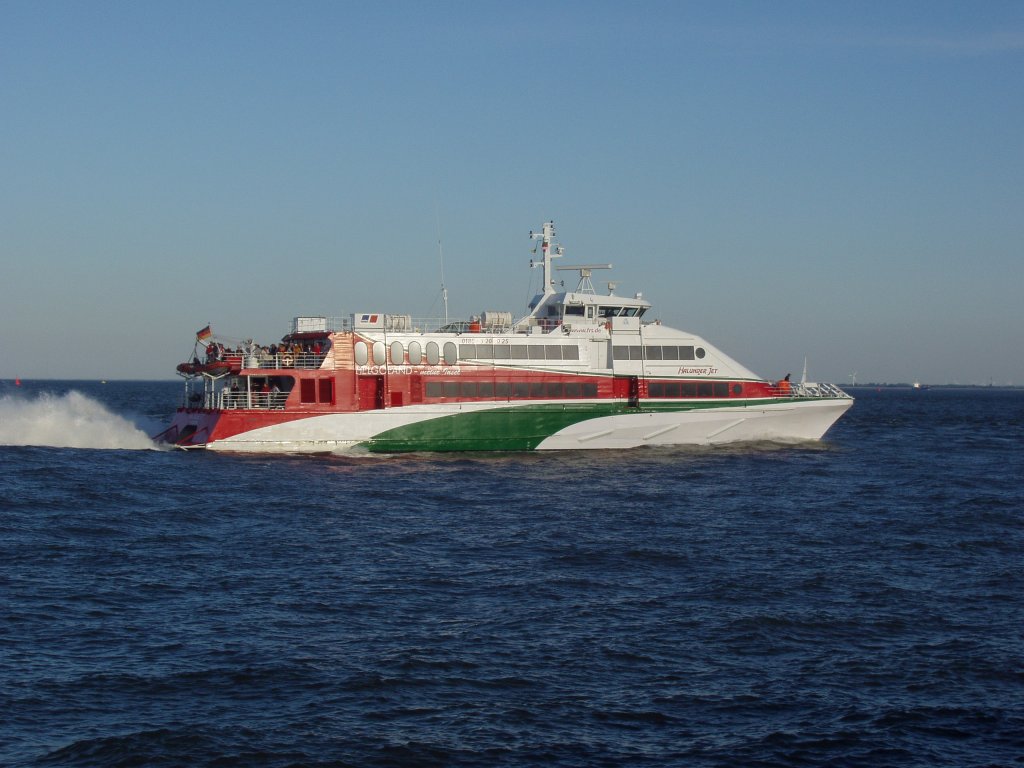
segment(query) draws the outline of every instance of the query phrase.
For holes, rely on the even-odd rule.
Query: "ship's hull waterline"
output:
[[[853,400],[778,400],[727,405],[693,403],[649,409],[614,403],[534,403],[526,405],[463,404],[457,407],[413,406],[383,412],[367,411],[352,413],[312,415],[198,444],[210,450],[267,453],[328,453],[352,451],[382,453],[425,451],[502,451],[628,449],[644,446],[693,446],[755,441],[807,441],[820,439],[851,405]],[[197,419],[180,418],[181,428]]]

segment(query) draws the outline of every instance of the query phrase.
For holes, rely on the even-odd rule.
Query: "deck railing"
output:
[[[239,362],[242,369],[319,369],[322,365],[326,355],[322,353],[293,353],[288,352],[271,354],[259,353],[240,357]],[[233,357],[229,355],[228,360]]]
[[[401,315],[382,313],[374,313],[373,317],[377,318],[372,325],[364,323],[360,314],[356,316],[354,322],[352,317],[332,317],[316,318],[322,322],[317,327],[329,332],[350,332],[357,329],[369,329],[382,330],[388,333],[426,333],[443,332],[478,333],[507,333],[515,324],[517,319],[510,312],[495,313],[498,317],[475,320],[465,319],[446,319],[440,317]]]
[[[226,410],[251,409],[274,410],[283,410],[288,393],[284,392],[252,392],[225,390],[220,393],[220,399],[219,408]]]

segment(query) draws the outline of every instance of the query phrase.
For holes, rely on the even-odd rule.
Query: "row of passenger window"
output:
[[[408,352],[408,362],[412,365],[421,365],[424,361],[429,365],[438,365],[443,358],[445,364],[454,365],[458,359],[458,350],[455,342],[446,342],[442,349],[437,342],[428,342],[425,347],[416,341],[410,342],[407,350],[401,341],[394,341],[387,348],[383,342],[374,342],[370,348],[364,341],[357,341],[354,346],[354,355],[355,363],[360,366],[367,365],[371,359],[374,365],[384,365],[388,360],[393,365],[403,365],[406,361],[406,352]]]
[[[670,361],[704,359],[706,352],[703,348],[691,346],[640,345],[618,346],[613,346],[613,359],[618,360],[640,360],[659,361],[666,360]]]
[[[592,398],[597,396],[597,382],[520,382],[450,381],[428,381],[425,385],[425,393],[427,398],[500,398],[504,399],[537,398],[553,399],[566,398]]]
[[[354,348],[355,363],[360,366],[367,365],[372,360],[374,365],[385,365],[389,360],[392,365],[404,365],[407,353],[409,365],[438,365],[442,361],[448,365],[455,365],[459,360],[480,359],[544,360],[580,360],[580,354],[578,344],[504,344],[456,344],[450,341],[441,346],[432,340],[424,345],[417,341],[410,341],[407,349],[401,341],[394,341],[387,348],[383,342],[374,342],[371,348],[364,341],[357,341]]]
[[[664,397],[668,398],[691,397],[730,397],[730,386],[728,382],[711,381],[701,382],[652,382],[648,384],[648,396],[652,398]],[[736,395],[742,394],[742,385],[737,383],[732,385],[732,393]]]
[[[460,344],[458,350],[459,359],[488,359],[551,360],[580,360],[579,346],[575,344],[497,344]]]

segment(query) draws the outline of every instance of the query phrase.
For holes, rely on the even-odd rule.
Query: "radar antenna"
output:
[[[558,271],[579,271],[580,277],[576,290],[577,293],[595,294],[596,293],[591,280],[593,270],[598,269],[611,269],[613,264],[587,264],[585,265],[567,265],[555,268]]]

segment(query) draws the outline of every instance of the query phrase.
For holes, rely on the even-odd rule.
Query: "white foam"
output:
[[[39,446],[107,449],[153,449],[158,448],[149,437],[129,420],[110,411],[101,403],[76,391],[71,391],[63,395],[41,393],[34,400],[10,395],[0,398],[0,445]]]

